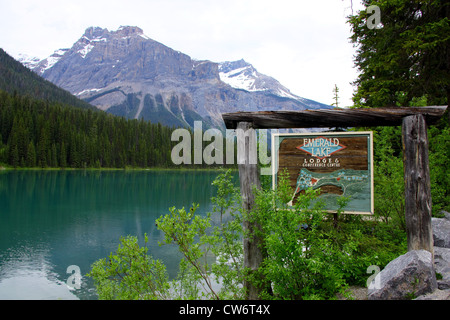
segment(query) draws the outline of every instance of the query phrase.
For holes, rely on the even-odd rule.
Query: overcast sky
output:
[[[329,104],[333,102],[333,89],[335,84],[339,87],[341,106],[350,105],[353,88],[350,83],[356,79],[357,73],[353,63],[354,49],[348,38],[351,34],[350,26],[346,22],[346,18],[351,12],[351,0],[125,0],[81,0],[73,1],[47,0],[0,0],[0,47],[14,57],[21,53],[45,59],[57,49],[71,47],[82,35],[87,27],[94,26],[116,30],[122,25],[138,26],[151,38],[196,59],[205,59],[217,62],[243,59],[250,63],[261,73],[274,77],[295,94],[310,99]],[[358,0],[353,0],[353,11],[361,10],[362,6]]]

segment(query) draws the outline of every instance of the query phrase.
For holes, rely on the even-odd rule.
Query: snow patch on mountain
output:
[[[245,90],[250,92],[261,91],[265,91],[265,88],[261,88],[256,86],[256,82],[258,75],[256,71],[251,64],[246,63],[243,59],[238,61],[228,62],[223,62],[219,64],[219,74],[221,81],[227,84],[236,89],[240,89]]]
[[[81,49],[77,51],[83,59],[87,57],[86,56],[94,47],[95,46],[89,43],[87,44]]]
[[[24,66],[30,69],[32,69],[36,67],[39,63],[41,60],[40,58],[36,57],[32,57],[26,54],[23,54],[21,53],[16,57],[17,61],[21,62]]]
[[[229,85],[234,88],[251,92],[266,92],[284,98],[294,99],[300,101],[305,99],[291,93],[287,88],[283,86],[276,80],[270,77],[260,73],[250,64],[241,59],[237,61],[219,63],[219,73],[221,81]]]
[[[101,91],[104,88],[97,89],[99,88],[94,88],[90,89],[86,89],[80,92],[75,94],[76,96],[80,96],[86,93],[89,93]]]
[[[83,59],[85,59],[87,55],[94,47],[96,43],[101,42],[107,42],[107,38],[103,37],[102,35],[93,37],[94,38],[90,38],[85,35],[78,41],[83,43],[83,47],[77,51]]]
[[[23,64],[23,65],[41,75],[44,71],[53,67],[64,55],[69,49],[58,49],[52,54],[48,58],[42,59],[35,57],[31,57],[25,54],[18,54],[17,60]]]
[[[247,66],[243,68],[236,69],[228,72],[220,72],[219,74],[221,81],[222,81],[237,89],[242,89],[248,91],[262,91],[255,87],[256,76],[255,72],[251,72]],[[249,72],[247,72],[250,71],[250,75]]]
[[[51,68],[52,67],[60,60],[69,49],[58,49],[50,56],[46,59],[46,63],[45,66],[42,66],[42,71],[44,71]]]
[[[278,88],[277,92],[277,96],[278,95],[282,97],[288,98],[295,99],[299,100],[302,99],[302,98],[295,95],[285,90]]]

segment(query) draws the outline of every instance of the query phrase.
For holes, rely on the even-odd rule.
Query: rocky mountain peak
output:
[[[111,113],[129,118],[140,118],[173,126],[193,126],[194,121],[201,120],[212,127],[223,127],[222,113],[237,111],[280,110],[295,110],[325,108],[329,106],[293,95],[290,91],[273,78],[260,73],[249,63],[243,59],[218,63],[207,60],[195,60],[183,53],[172,49],[146,36],[141,28],[134,26],[122,26],[114,31],[99,27],[89,27],[70,49],[58,50],[48,58],[41,61],[33,70],[48,80],[103,110]]]
[[[33,57],[26,54],[19,54],[17,58],[17,61],[21,62],[22,64],[23,65],[28,68],[31,69],[35,68],[39,63],[42,60],[37,57]]]
[[[136,26],[121,26],[116,30],[112,30],[110,31],[106,28],[91,26],[86,29],[81,39],[86,38],[92,40],[102,38],[109,38],[111,37],[124,38],[136,36],[142,36],[145,38],[149,38],[144,35],[143,29]]]
[[[82,37],[73,45],[72,49],[78,53],[84,60],[90,52],[98,45],[109,46],[117,46],[113,44],[105,44],[113,39],[117,43],[122,43],[121,47],[125,47],[130,45],[130,40],[151,40],[146,36],[145,36],[142,29],[138,27],[134,26],[121,26],[120,28],[114,31],[109,31],[108,29],[99,27],[90,27],[86,29]]]
[[[104,29],[100,27],[90,27],[86,29],[84,34],[83,37],[85,37],[89,39],[92,39],[97,38],[103,36],[107,33],[109,33],[108,29]]]
[[[219,67],[219,71],[222,72],[227,73],[234,70],[243,68],[254,67],[250,64],[248,63],[243,59],[239,59],[241,60],[233,61],[228,61],[220,63]]]
[[[135,36],[144,35],[144,33],[142,29],[138,27],[134,26],[120,26],[118,30],[113,33],[116,35],[122,37],[128,37]]]

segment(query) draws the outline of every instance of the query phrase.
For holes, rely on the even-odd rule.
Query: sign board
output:
[[[279,174],[283,171],[287,171],[292,192],[292,198],[288,205],[295,204],[298,195],[309,188],[316,189],[320,188],[320,194],[318,201],[325,202],[325,211],[336,212],[338,208],[337,198],[341,196],[351,197],[345,209],[345,213],[360,214],[373,214],[374,210],[373,181],[373,145],[372,132],[337,132],[335,133],[272,133],[273,171],[273,188],[276,187]]]

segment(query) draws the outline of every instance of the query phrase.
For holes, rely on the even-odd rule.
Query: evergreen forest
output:
[[[130,120],[100,111],[69,106],[59,103],[34,99],[27,96],[13,95],[0,91],[0,162],[13,167],[37,167],[84,168],[91,167],[100,168],[149,167],[166,167],[171,165],[171,133],[173,129],[159,124],[154,124],[141,120]]]

